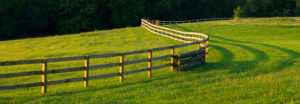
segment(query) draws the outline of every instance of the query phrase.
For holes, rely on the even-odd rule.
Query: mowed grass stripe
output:
[[[152,71],[152,77],[149,79],[146,71],[132,75],[124,76],[124,83],[119,83],[118,77],[95,80],[89,80],[89,88],[83,88],[83,83],[79,82],[48,86],[48,92],[45,96],[40,93],[40,87],[2,91],[0,93],[0,102],[3,103],[188,103],[281,103],[300,102],[299,90],[300,74],[300,23],[293,20],[293,17],[285,17],[283,18],[256,18],[244,19],[238,22],[230,20],[174,25],[167,25],[174,29],[204,33],[210,36],[210,52],[205,64],[200,66],[192,67],[189,71],[172,73],[168,67]],[[104,31],[100,31],[71,35],[29,39],[6,41],[0,42],[0,50],[1,61],[23,59],[30,59],[77,56],[95,54],[112,53],[117,52],[139,50],[164,46],[180,44],[181,43],[149,33],[146,29],[139,28],[129,28]],[[31,66],[23,65],[16,67],[1,67],[0,73],[28,71],[40,71],[42,66],[38,64]],[[41,82],[40,76],[36,77],[31,77],[9,78],[9,80],[0,80],[0,85],[36,82]],[[80,67],[84,65],[84,61],[73,61],[65,63],[55,63],[49,65],[50,69],[59,69],[75,67]],[[50,81],[69,78],[83,77],[83,71],[74,72],[49,75]],[[111,58],[96,59],[91,61],[92,66],[104,63],[115,63],[119,62],[119,57]],[[99,74],[115,73],[119,71],[119,67],[94,70],[90,72],[91,76]],[[124,68],[124,72],[134,69],[139,69],[147,67],[147,62],[134,65],[129,65]],[[125,57],[125,61],[143,59],[148,57],[147,53],[138,55],[132,55]],[[176,49],[176,53],[182,53],[196,49],[196,45],[191,47]],[[170,49],[158,52],[153,52],[153,57],[156,57],[170,54]],[[154,63],[160,63],[152,66],[170,63],[170,58],[152,62]],[[33,67],[31,70],[25,67]]]

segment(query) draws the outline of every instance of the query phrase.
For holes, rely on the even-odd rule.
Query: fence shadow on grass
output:
[[[264,72],[264,74],[272,72],[275,72],[280,71],[288,67],[293,65],[295,61],[292,61],[295,59],[300,57],[300,53],[297,52],[290,49],[288,49],[273,45],[262,43],[245,41],[235,40],[218,36],[214,35],[208,34],[211,38],[211,43],[225,44],[234,46],[239,47],[248,51],[254,54],[255,55],[255,59],[250,61],[232,61],[232,54],[234,57],[234,53],[228,53],[231,51],[223,47],[215,45],[211,45],[214,49],[218,49],[223,54],[223,58],[219,62],[215,63],[206,63],[203,65],[196,66],[190,69],[190,71],[197,72],[206,72],[206,71],[229,67],[231,68],[231,73],[238,73],[245,72],[256,67],[254,66],[260,62],[266,62],[269,60],[270,56],[266,53],[264,51],[260,50],[257,49],[244,44],[256,45],[261,46],[268,48],[277,49],[275,50],[281,51],[288,54],[289,55],[289,59],[279,61],[279,65],[273,68],[275,70],[269,70]],[[173,26],[181,29],[187,31],[193,31],[189,29],[182,26],[176,25],[171,25]],[[213,38],[219,39],[227,42],[221,42],[219,41],[213,40]],[[257,73],[253,73],[253,75],[257,75]],[[235,66],[230,66],[230,65],[234,65]],[[214,66],[219,65],[216,67]]]

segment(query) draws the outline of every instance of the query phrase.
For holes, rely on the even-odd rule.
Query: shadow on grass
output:
[[[227,42],[222,42],[214,40],[211,40],[211,43],[224,44],[233,46],[241,48],[246,50],[251,53],[255,55],[255,59],[250,61],[233,61],[235,54],[226,48],[225,48],[220,45],[211,44],[210,46],[217,50],[221,52],[222,56],[222,57],[219,61],[219,62],[210,63],[206,63],[202,65],[196,66],[192,68],[187,72],[198,73],[202,73],[220,69],[230,69],[228,73],[240,73],[248,71],[256,67],[257,63],[267,61],[271,58],[264,52],[255,48],[249,46],[244,44],[250,44],[263,46],[268,48],[272,48],[283,52],[288,54],[290,58],[289,60],[283,60],[277,63],[280,63],[273,69],[278,69],[276,70],[270,70],[266,73],[283,70],[284,69],[294,64],[293,58],[294,59],[300,57],[300,53],[297,52],[292,50],[272,45],[261,43],[242,41],[235,40],[222,37],[213,35],[208,35],[211,36],[211,37],[226,41]],[[47,96],[53,96],[53,97],[61,95],[71,95],[80,93],[91,92],[108,89],[114,89],[121,88],[125,86],[129,89],[125,91],[128,92],[135,90],[129,87],[134,85],[151,83],[155,81],[160,81],[172,79],[177,77],[181,77],[187,75],[187,73],[183,74],[174,74],[166,76],[157,76],[152,78],[148,80],[130,81],[127,82],[125,78],[125,83],[98,87],[89,87],[86,89],[68,91],[64,91],[56,93],[49,93],[44,96],[37,96],[41,98]],[[224,80],[225,79],[216,79],[212,80],[201,80],[201,83],[203,83],[203,85],[213,83]],[[180,80],[176,81],[168,81],[168,83],[163,83],[166,84],[172,84],[184,82],[184,80]],[[187,31],[192,31],[188,29],[177,25],[172,25]],[[251,73],[249,74],[243,77],[258,75],[257,73]],[[209,77],[207,76],[197,76],[198,79]],[[184,86],[187,88],[192,87],[190,88],[194,87],[192,85],[190,86]],[[28,99],[32,99],[33,100],[38,98],[34,98],[28,97]],[[10,98],[4,98],[7,99],[12,99]],[[189,80],[193,80],[195,79],[191,79]]]
[[[225,44],[234,46],[242,48],[254,54],[255,55],[255,59],[251,61],[242,61],[236,62],[237,61],[232,62],[229,55],[234,55],[234,53],[232,53],[228,54],[229,50],[226,49],[220,46],[212,45],[210,46],[212,47],[219,50],[223,54],[223,58],[217,63],[206,63],[203,65],[196,66],[190,69],[192,70],[189,71],[201,72],[205,72],[205,70],[211,70],[221,68],[227,68],[230,66],[226,63],[230,62],[233,65],[235,65],[235,67],[231,67],[231,72],[235,72],[239,73],[248,71],[244,69],[252,69],[256,67],[254,66],[260,62],[267,61],[269,61],[269,55],[262,51],[243,44],[248,44],[264,46],[264,47],[271,48],[281,51],[288,54],[290,58],[286,60],[282,60],[278,62],[280,64],[275,67],[274,66],[274,70],[269,70],[264,72],[264,74],[272,72],[280,71],[288,67],[293,65],[295,61],[292,61],[295,59],[299,57],[300,57],[300,53],[297,52],[292,50],[272,45],[263,43],[253,42],[235,40],[209,34],[207,34],[211,37],[226,41],[229,41],[227,42],[222,42],[214,40],[209,40],[213,43]],[[190,29],[177,25],[171,25],[173,26],[181,29],[187,31],[191,31]],[[217,65],[220,67],[212,67],[210,66],[215,66]]]

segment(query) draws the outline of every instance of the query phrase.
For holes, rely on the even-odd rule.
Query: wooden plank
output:
[[[144,25],[152,28],[153,29],[154,28],[158,28],[170,31],[177,33],[179,33],[184,34],[185,32],[180,31],[168,28],[164,27],[151,24],[146,21],[145,21]]]
[[[167,58],[172,57],[172,55],[163,55],[165,56],[153,57],[152,60],[153,61],[159,60]]]
[[[177,57],[177,61],[176,65],[177,63],[176,67],[176,71],[180,71],[180,64],[181,66],[180,62],[181,64],[180,53]]]
[[[126,71],[122,74],[125,75],[137,73],[141,72],[146,71],[149,69],[147,68],[144,68],[135,70]]]
[[[171,66],[173,65],[170,63],[168,63],[166,64],[159,65],[152,67],[152,70],[154,70],[166,67]]]
[[[182,60],[180,61],[180,65],[183,65],[192,63],[196,61],[200,61],[203,60],[204,56],[203,55],[199,55],[201,56],[192,57],[188,59]]]
[[[163,34],[156,32],[148,28],[151,28],[149,27],[141,26],[143,27],[147,30],[155,34],[169,38],[173,39],[174,40],[175,40],[186,43],[190,43],[190,41],[187,41],[175,38],[174,37]]]
[[[172,63],[171,67],[171,70],[173,73],[174,69],[174,56],[175,50],[174,45],[171,49],[171,53],[170,53],[172,57],[171,58],[171,65]]]
[[[197,45],[197,49],[200,50],[201,49],[201,45],[200,41]]]
[[[153,27],[162,29],[167,30],[180,34],[192,34],[199,35],[203,35],[208,36],[206,35],[201,33],[191,32],[184,32],[172,29],[160,26],[157,26],[152,24],[145,20],[142,20],[143,24],[142,27],[144,25],[145,26],[149,26],[147,27],[152,28]]]
[[[167,46],[163,47],[153,48],[152,51],[159,51],[169,49],[173,46]]]
[[[189,41],[185,41],[180,39],[175,38],[171,36],[165,35],[154,31],[150,29],[145,27],[145,29],[146,29],[151,32],[155,34],[169,38],[170,38],[174,40],[181,41],[179,42],[189,43]]]
[[[199,55],[204,53],[204,48],[203,47],[199,50],[193,51],[181,54],[180,58],[182,59],[190,57]]]
[[[85,64],[84,77],[84,86],[85,88],[88,87],[88,80],[89,76],[88,78],[89,74],[89,56],[86,56],[85,60]]]
[[[95,65],[91,65],[89,68],[89,70],[99,69],[111,67],[115,67],[120,65],[120,63],[108,63],[110,64],[105,64]]]
[[[113,57],[120,56],[120,53],[109,53],[107,54],[94,55],[90,55],[89,59],[90,58],[91,59],[98,58],[102,58]]]
[[[84,81],[84,77],[76,77],[78,78],[73,78],[58,80],[52,81],[48,81],[48,85],[60,84],[73,82],[80,81]]]
[[[136,54],[144,53],[148,52],[148,49],[144,49],[146,50],[142,50],[130,51],[122,53],[125,55],[129,55]]]
[[[108,73],[110,74],[105,74],[99,75],[89,76],[90,81],[91,80],[96,79],[109,78],[107,77],[119,76],[120,73]]]
[[[200,44],[200,47],[207,47],[203,44]]]
[[[17,77],[23,76],[36,75],[41,75],[42,71],[28,71],[26,72],[20,72],[14,73],[0,74],[0,78],[4,78]]]
[[[192,67],[203,63],[202,61],[197,61],[195,62],[190,64],[180,67],[181,71],[185,71],[190,68]]]
[[[206,45],[206,57],[208,57],[209,47],[209,38],[207,38]]]
[[[147,67],[148,71],[148,78],[150,78],[152,73],[151,74],[152,64],[152,49],[149,49],[148,56],[148,69]]]
[[[71,57],[57,58],[53,58],[47,59],[49,63],[50,62],[56,62],[69,61],[82,60],[86,59],[85,58],[85,56],[74,56],[76,57]]]
[[[121,82],[123,82],[123,78],[124,64],[124,53],[120,53],[121,57],[120,55],[120,67],[119,65],[120,69],[120,73],[119,80]]]
[[[32,60],[24,60],[10,61],[0,62],[0,66],[6,66],[17,65],[30,64],[34,64],[41,63],[44,61],[41,59],[36,59]]]
[[[199,41],[195,42],[182,44],[176,45],[173,47],[177,48],[184,47],[192,45],[197,44],[200,42],[202,43],[202,41],[205,42],[203,40],[201,41]]]
[[[33,83],[21,84],[12,85],[4,86],[0,86],[0,90],[7,90],[14,89],[25,88],[38,86],[42,86],[42,82],[37,82]]]
[[[49,75],[50,74],[61,73],[67,72],[80,71],[85,69],[85,67],[76,67],[72,68],[69,68],[61,69],[49,70],[47,71]]]
[[[168,34],[174,36],[179,37],[185,39],[191,39],[200,40],[198,41],[203,40],[195,37],[188,36],[178,35],[176,35],[182,33],[178,31],[175,31],[178,33],[174,33],[162,30],[158,29],[155,29],[158,31],[162,33]],[[169,30],[170,29],[164,28],[165,29]],[[153,29],[155,28],[149,27]],[[173,31],[173,30],[172,29],[172,31]]]
[[[44,95],[47,91],[47,61],[46,58],[43,62],[42,69],[42,92]]]
[[[179,33],[179,34],[185,34],[186,32],[178,31],[178,30],[174,30],[174,29],[166,28],[167,27],[157,26],[149,23],[151,23],[145,22],[143,25],[148,27],[149,28],[151,29],[154,30],[154,28],[157,28],[157,30],[163,29],[163,30],[168,30],[168,31],[171,31],[176,33]],[[163,32],[162,30],[161,32]],[[158,29],[159,28],[159,29]]]
[[[137,63],[147,62],[148,60],[148,58],[144,58],[146,59],[142,59],[130,61],[124,62],[124,65],[136,64]]]

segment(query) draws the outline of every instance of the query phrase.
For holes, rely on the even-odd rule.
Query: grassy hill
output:
[[[209,57],[204,65],[195,67],[188,71],[182,72],[170,72],[170,68],[166,68],[153,71],[153,78],[147,79],[146,73],[124,76],[124,83],[119,83],[117,77],[90,81],[90,86],[87,88],[83,88],[83,82],[79,82],[57,85],[48,86],[48,93],[44,95],[40,93],[40,87],[4,91],[0,91],[0,103],[122,103],[184,103],[188,102],[193,103],[285,103],[300,102],[300,69],[300,22],[292,18],[252,18],[239,21],[230,20],[174,25],[167,26],[178,30],[202,32],[211,36]],[[99,31],[70,35],[50,37],[28,39],[5,41],[0,42],[0,61],[11,60],[74,56],[82,55],[108,53],[150,48],[169,45],[180,44],[180,43],[166,38],[157,36],[148,32],[140,27],[103,31]],[[0,85],[4,85],[29,82],[41,81],[40,75],[39,76],[25,77],[4,79],[0,79]],[[22,65],[20,66],[0,67],[0,73],[7,73],[27,70],[41,70],[41,65]],[[51,80],[83,76],[83,72],[71,72],[73,73],[54,74],[47,77]],[[84,62],[78,61],[73,62],[57,63],[50,64],[49,67],[53,69],[77,66],[82,66]],[[101,59],[91,61],[91,64],[95,64],[111,62],[118,62],[118,56],[114,59]],[[96,70],[90,73],[95,75],[100,73],[117,72],[119,68],[106,69]],[[125,67],[125,70],[128,70],[147,66],[143,63],[141,64]],[[145,53],[140,55],[132,56],[124,59],[136,59],[147,57]],[[194,49],[196,47],[189,47],[187,48],[178,50],[177,53]],[[169,50],[158,53],[154,53],[154,57],[169,53]],[[170,62],[168,59],[156,62],[157,63]]]

